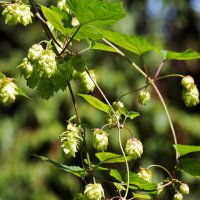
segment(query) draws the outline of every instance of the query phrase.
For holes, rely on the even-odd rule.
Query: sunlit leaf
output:
[[[100,43],[96,42],[92,45],[92,49],[105,51],[112,52],[117,52],[115,49],[107,45]]]
[[[116,188],[120,191],[125,191],[126,189],[122,184],[114,182],[113,184],[114,184]]]
[[[121,182],[122,180],[122,178],[118,170],[115,169],[111,169],[110,172],[110,176],[114,177],[115,179]]]
[[[174,145],[174,147],[178,152],[180,155],[181,156],[185,155],[189,153],[195,152],[199,152],[200,150],[200,146],[196,146],[186,145],[176,144],[178,145]]]
[[[130,188],[133,189],[138,190],[138,189],[151,193],[155,193],[153,194],[157,193],[157,184],[149,182],[148,182],[142,178],[140,178],[137,174],[133,173],[130,173]],[[127,176],[126,177],[127,179]]]
[[[153,50],[153,48],[152,46],[144,37],[132,35],[129,35],[121,33],[108,31],[103,30],[102,33],[103,33],[103,37],[105,38],[116,45],[132,52],[138,55],[142,55],[142,54],[151,50]]]
[[[79,96],[83,97],[89,104],[98,109],[104,112],[109,113],[110,109],[110,107],[106,104],[101,101],[95,97],[90,95],[83,94],[79,94]]]
[[[18,93],[18,94],[22,96],[30,99],[30,97],[20,88],[16,88],[16,89]]]
[[[165,50],[155,49],[162,57],[163,55],[163,59],[166,60],[189,60],[200,59],[200,53],[191,49],[188,49],[182,52],[178,52]]]
[[[109,152],[100,152],[95,154],[98,159],[99,159],[100,163],[118,163],[125,162],[125,160],[123,156],[122,155]],[[133,158],[132,156],[128,156],[126,157],[127,161],[132,160]]]
[[[106,26],[115,22],[125,16],[125,11],[122,2],[109,2],[97,0],[69,0],[66,2],[70,10],[78,19],[81,25],[94,25],[100,27]]]
[[[70,25],[67,22],[68,19],[69,21],[69,17],[66,13],[64,16],[64,12],[63,12],[60,10],[54,8],[56,7],[53,7],[54,9],[48,8],[44,6],[41,5],[41,9],[46,19],[59,31],[64,35],[68,34],[67,33],[65,29],[66,29],[67,25]]]
[[[135,193],[133,194],[134,198],[143,199],[151,199],[151,196],[144,194]]]
[[[197,178],[200,178],[200,160],[195,159],[191,158],[182,158],[184,159],[180,159],[178,167],[179,170],[187,173]]]

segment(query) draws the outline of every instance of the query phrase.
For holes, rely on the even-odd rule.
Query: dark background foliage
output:
[[[63,173],[54,167],[31,156],[30,153],[46,156],[54,160],[71,165],[75,159],[67,160],[60,149],[59,135],[65,130],[66,122],[74,113],[69,92],[58,92],[54,97],[47,101],[40,98],[37,92],[26,87],[24,79],[16,69],[32,44],[44,40],[45,36],[40,25],[36,22],[26,28],[19,26],[5,26],[3,17],[0,17],[0,70],[8,76],[16,77],[17,83],[30,96],[31,100],[19,97],[14,104],[8,107],[0,105],[0,200],[45,200],[43,199],[54,200],[72,199],[74,194],[81,191],[81,182],[72,175]],[[125,0],[125,4],[127,11],[127,16],[111,27],[113,30],[131,34],[137,34],[145,36],[153,45],[175,51],[181,51],[190,48],[200,52],[200,4],[198,0]],[[140,112],[141,116],[133,121],[128,121],[127,125],[134,135],[142,139],[144,146],[144,154],[141,160],[131,164],[131,170],[138,170],[139,166],[147,166],[151,164],[160,164],[172,171],[174,165],[175,153],[172,146],[171,132],[163,109],[155,94],[152,92],[152,101],[144,107],[140,106],[137,101],[137,91],[121,99],[129,109]],[[87,59],[90,68],[95,70],[98,82],[111,102],[124,93],[138,88],[145,85],[145,81],[126,61],[114,54],[90,50],[82,55]],[[158,86],[166,101],[174,124],[179,144],[200,145],[200,107],[186,108],[181,98],[181,90],[180,79],[170,78],[158,82]],[[191,74],[195,79],[196,83],[200,86],[200,60],[194,61],[173,61],[166,63],[161,73],[180,73],[184,75]],[[87,140],[90,145],[92,128],[101,127],[104,122],[104,116],[100,113],[78,98],[79,108],[83,122],[87,124]],[[187,182],[192,190],[187,199],[197,200],[200,193],[200,182],[187,175],[180,175],[183,181]],[[149,53],[143,58],[148,70],[149,75],[153,76],[162,59],[153,53]],[[112,132],[109,150],[120,153],[114,132]],[[154,182],[159,182],[166,175],[158,170],[153,170]],[[166,192],[156,199],[171,199],[170,192]],[[130,53],[129,57],[142,66],[141,60]],[[77,82],[72,83],[74,91],[78,92]],[[108,184],[106,193],[108,194],[114,188]],[[86,44],[76,45],[77,49],[84,49]],[[80,165],[80,158],[76,157],[75,162]],[[124,141],[128,137],[127,133],[123,133]],[[96,89],[93,94],[100,97]],[[91,145],[89,150],[94,151]],[[125,168],[121,164],[119,168]],[[107,177],[101,175],[101,179]]]

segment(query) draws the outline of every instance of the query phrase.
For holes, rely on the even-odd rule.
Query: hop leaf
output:
[[[6,5],[2,13],[5,17],[5,23],[8,24],[16,24],[20,23],[24,25],[25,26],[31,23],[32,23],[32,19],[33,15],[31,11],[30,12],[30,7],[28,5],[22,4],[21,5],[17,3],[13,3],[13,4]]]
[[[94,130],[93,139],[93,144],[94,148],[98,151],[105,151],[107,149],[108,141],[108,134],[107,132],[100,129],[96,129]]]
[[[142,105],[146,105],[151,98],[150,93],[147,91],[141,91],[139,94],[138,99],[140,104]]]
[[[60,135],[61,139],[61,143],[62,143],[61,147],[62,147],[65,154],[75,157],[75,153],[79,150],[78,149],[80,142],[81,139],[78,134],[79,132],[79,128],[74,125],[75,124],[69,123],[67,127],[67,130]]]
[[[140,158],[143,152],[143,146],[141,142],[139,140],[135,138],[133,138],[129,139],[126,143],[125,148],[125,153],[129,156],[133,156],[133,160],[134,159]]]
[[[140,168],[140,170],[138,174],[139,177],[142,178],[148,182],[151,182],[152,177],[152,173],[151,170],[150,170],[146,168]]]
[[[104,191],[101,184],[88,184],[85,189],[84,194],[84,199],[87,200],[102,200],[100,199],[104,198]]]

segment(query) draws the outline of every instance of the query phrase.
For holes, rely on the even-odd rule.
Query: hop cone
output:
[[[102,200],[100,199],[104,198],[104,191],[101,185],[102,184],[88,184],[85,189],[84,194],[84,200]]]
[[[108,134],[107,132],[100,129],[96,129],[94,130],[93,139],[93,144],[94,148],[98,151],[105,151],[107,149],[108,141]]]
[[[136,138],[132,138],[130,139],[126,142],[125,149],[125,153],[129,156],[133,156],[134,159],[140,158],[143,152],[143,146],[141,142],[137,139]]]

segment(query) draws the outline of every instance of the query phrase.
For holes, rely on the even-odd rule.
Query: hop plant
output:
[[[96,82],[96,77],[94,73],[95,72],[91,70],[89,71],[90,75],[90,77],[87,72],[83,72],[80,76],[81,81],[80,86],[80,88],[81,92],[86,93],[92,92],[94,90],[95,86],[94,82]]]
[[[146,105],[151,98],[150,93],[147,91],[141,91],[139,94],[138,99],[140,104],[142,105]]]
[[[61,141],[61,146],[65,154],[75,157],[75,154],[78,150],[81,138],[78,133],[79,133],[79,128],[75,125],[71,123],[69,123],[67,127],[67,130],[60,135]]]
[[[5,78],[1,80],[0,81],[0,97],[3,104],[8,105],[14,102],[16,98],[16,97],[18,94],[17,90],[17,86],[12,82],[10,78]]]
[[[189,91],[187,89],[183,88],[183,90],[182,94],[184,102],[187,107],[191,107],[196,106],[199,102],[199,92],[195,84]]]
[[[187,184],[183,183],[181,183],[180,188],[179,187],[181,194],[186,195],[190,194],[189,193],[189,186]]]
[[[138,174],[139,177],[142,178],[148,182],[151,182],[152,177],[152,173],[151,170],[150,170],[146,168],[140,168],[140,170]]]
[[[180,193],[176,193],[174,196],[174,200],[183,200],[183,195]]]
[[[125,153],[129,156],[133,156],[134,159],[140,158],[143,152],[143,146],[141,142],[137,139],[136,138],[132,138],[128,140],[127,141],[125,147]]]
[[[28,5],[22,4],[21,5],[17,3],[12,3],[14,4],[10,4],[6,5],[2,13],[5,17],[5,23],[8,24],[16,24],[20,23],[24,25],[25,26],[31,23],[32,23],[32,19],[33,15],[31,11],[30,12],[30,7]]]
[[[95,129],[93,135],[93,144],[94,148],[98,151],[105,151],[107,149],[108,143],[108,134],[107,132],[100,129]]]
[[[88,184],[85,189],[84,192],[84,200],[102,200],[100,199],[104,198],[104,191],[101,184],[94,183],[96,184]]]

